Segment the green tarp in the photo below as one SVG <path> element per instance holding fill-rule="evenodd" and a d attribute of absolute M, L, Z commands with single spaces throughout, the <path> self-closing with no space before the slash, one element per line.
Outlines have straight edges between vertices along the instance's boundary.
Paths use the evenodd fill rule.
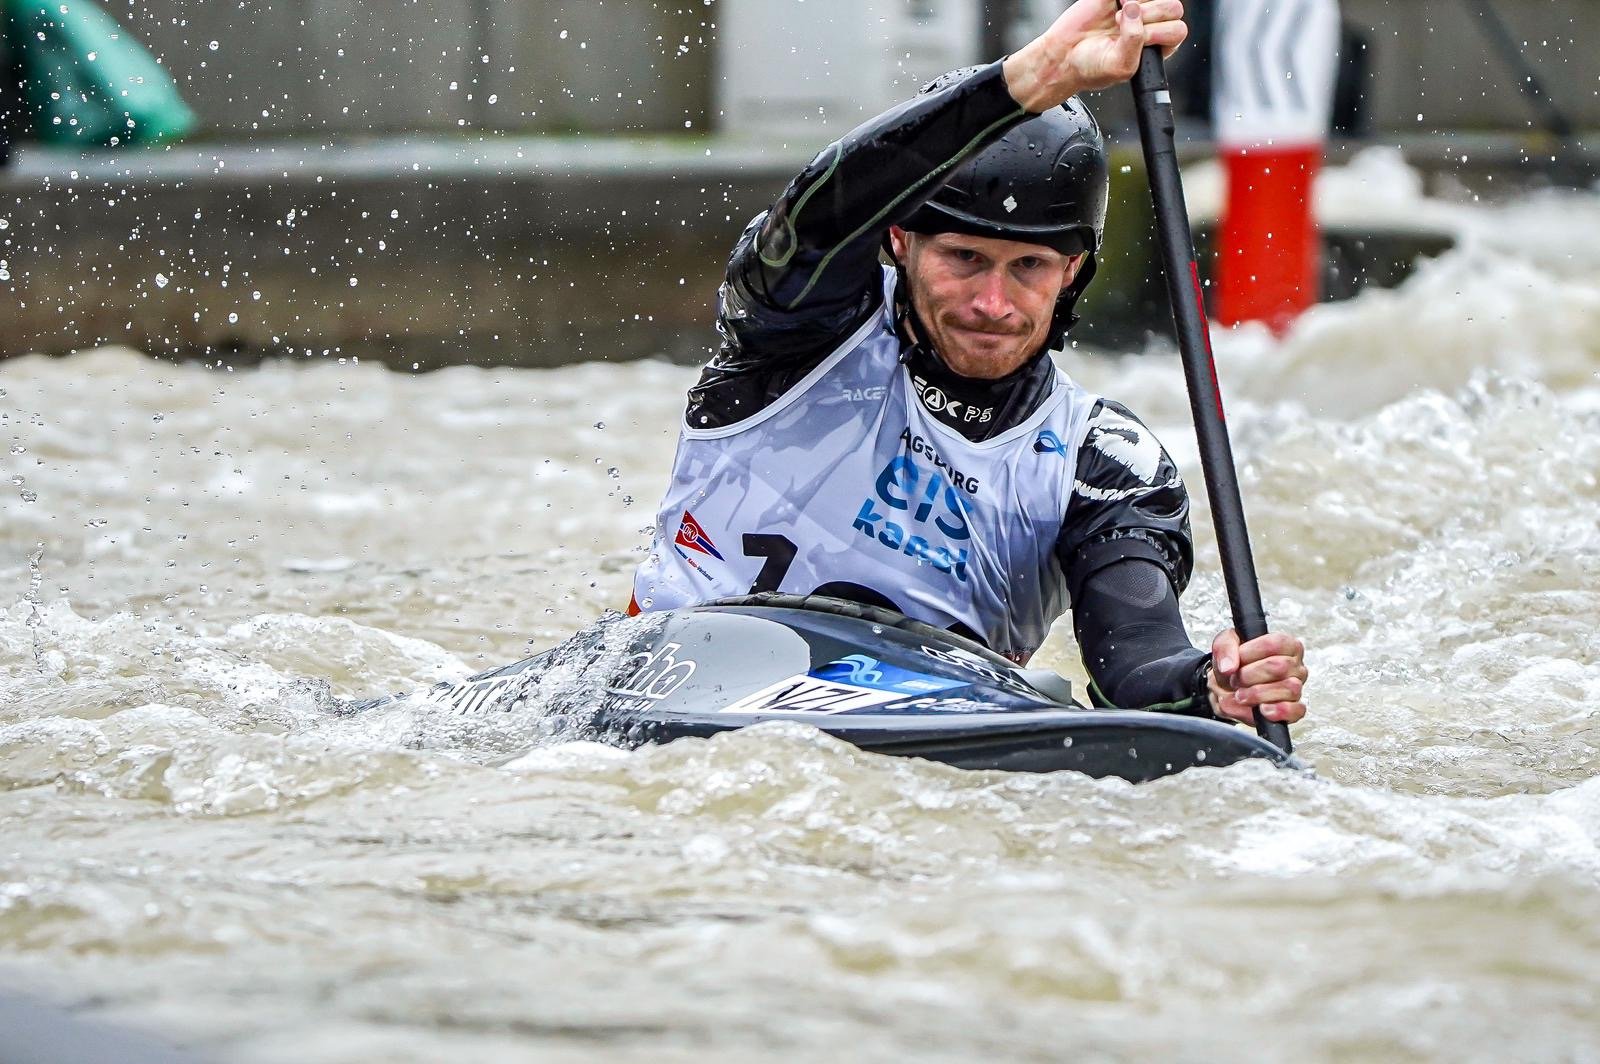
<path fill-rule="evenodd" d="M 122 27 L 90 0 L 0 0 L 8 17 L 8 36 L 25 81 L 23 131 L 46 143 L 84 148 L 158 142 L 180 138 L 194 129 L 197 118 L 183 100 L 168 72 Z"/>

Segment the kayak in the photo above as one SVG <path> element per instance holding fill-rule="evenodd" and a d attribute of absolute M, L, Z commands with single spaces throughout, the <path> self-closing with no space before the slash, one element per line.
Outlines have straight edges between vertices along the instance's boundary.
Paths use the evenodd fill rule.
<path fill-rule="evenodd" d="M 1067 770 L 1141 783 L 1202 766 L 1223 767 L 1253 758 L 1300 770 L 1302 763 L 1246 729 L 1206 718 L 1136 710 L 1086 708 L 1073 700 L 1069 680 L 1047 670 L 1021 668 L 976 642 L 884 609 L 831 598 L 767 593 L 630 618 L 614 617 L 543 654 L 432 688 L 423 699 L 446 713 L 476 714 L 537 706 L 559 725 L 553 733 L 632 747 L 712 736 L 769 721 L 803 723 L 871 753 L 922 758 L 966 769 L 1044 772 Z"/>

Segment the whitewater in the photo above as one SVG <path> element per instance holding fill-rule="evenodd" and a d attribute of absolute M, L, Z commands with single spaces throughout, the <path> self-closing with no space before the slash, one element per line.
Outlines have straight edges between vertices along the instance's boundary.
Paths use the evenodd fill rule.
<path fill-rule="evenodd" d="M 1017 777 L 872 756 L 790 725 L 630 752 L 549 735 L 536 711 L 453 717 L 406 699 L 378 713 L 349 714 L 345 700 L 424 688 L 546 648 L 627 602 L 695 370 L 662 362 L 408 373 L 337 357 L 242 368 L 167 363 L 115 348 L 0 363 L 0 989 L 25 991 L 233 1062 L 804 1059 L 1600 1061 L 1600 248 L 1600 199 L 1554 192 L 1455 210 L 1459 245 L 1394 289 L 1315 309 L 1281 342 L 1256 329 L 1217 332 L 1217 356 L 1269 620 L 1307 641 L 1310 715 L 1294 736 L 1314 778 L 1247 764 L 1135 786 L 1065 774 Z M 1174 454 L 1196 497 L 1197 571 L 1183 610 L 1197 641 L 1225 626 L 1227 613 L 1177 358 L 1158 342 L 1145 351 L 1061 353 L 1066 372 L 1139 412 Z M 1068 624 L 1061 623 L 1037 659 L 1083 682 Z"/>

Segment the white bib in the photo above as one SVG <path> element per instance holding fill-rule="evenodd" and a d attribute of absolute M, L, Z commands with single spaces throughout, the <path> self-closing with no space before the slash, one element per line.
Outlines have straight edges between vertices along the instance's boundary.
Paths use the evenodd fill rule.
<path fill-rule="evenodd" d="M 1056 367 L 1054 389 L 1027 421 L 985 442 L 969 441 L 923 408 L 902 362 L 893 320 L 895 273 L 886 267 L 884 306 L 787 394 L 749 419 L 716 430 L 684 425 L 650 554 L 635 574 L 634 598 L 642 610 L 670 609 L 761 590 L 805 595 L 839 582 L 872 589 L 909 616 L 944 628 L 963 623 L 996 650 L 1021 662 L 1035 651 L 1066 604 L 1065 579 L 1053 551 L 1073 488 L 1078 450 L 1097 396 L 1084 391 Z"/>

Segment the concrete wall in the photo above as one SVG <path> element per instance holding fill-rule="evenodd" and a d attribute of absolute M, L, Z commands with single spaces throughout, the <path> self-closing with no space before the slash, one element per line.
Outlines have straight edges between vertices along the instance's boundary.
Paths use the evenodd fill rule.
<path fill-rule="evenodd" d="M 271 150 L 182 148 L 158 154 L 64 161 L 41 153 L 26 154 L 0 181 L 0 358 L 36 351 L 55 353 L 119 342 L 160 355 L 238 366 L 267 356 L 376 358 L 403 369 L 466 363 L 536 366 L 657 356 L 702 362 L 715 342 L 711 309 L 727 255 L 743 224 L 778 193 L 809 152 L 721 145 L 709 156 L 698 144 L 545 137 L 394 142 L 368 146 L 280 145 Z M 1147 331 L 1165 331 L 1170 320 L 1158 271 L 1138 149 L 1124 144 L 1113 156 L 1112 234 L 1074 339 L 1115 348 L 1138 347 Z M 1338 237 L 1334 265 L 1354 277 L 1341 294 L 1364 282 L 1393 283 L 1420 254 L 1441 248 L 1356 232 Z"/>
<path fill-rule="evenodd" d="M 712 5 L 696 0 L 136 0 L 132 5 L 106 4 L 172 71 L 211 135 L 229 138 L 330 132 L 348 134 L 450 130 L 471 127 L 521 131 L 645 132 L 703 129 L 709 105 Z"/>
<path fill-rule="evenodd" d="M 1414 133 L 1460 129 L 1528 129 L 1533 114 L 1517 87 L 1515 74 L 1497 53 L 1471 9 L 1489 3 L 1508 26 L 1552 96 L 1579 128 L 1600 128 L 1600 5 L 1588 0 L 1382 0 L 1340 0 L 1345 19 L 1368 37 L 1372 68 L 1369 102 L 1376 120 L 1374 129 Z"/>
<path fill-rule="evenodd" d="M 272 353 L 379 355 L 402 366 L 477 360 L 543 366 L 586 358 L 702 357 L 713 340 L 709 310 L 728 250 L 741 227 L 821 145 L 819 137 L 764 143 L 665 136 L 548 136 L 553 129 L 674 133 L 703 130 L 711 92 L 712 22 L 738 0 L 139 0 L 128 21 L 169 63 L 216 138 L 173 148 L 75 157 L 25 150 L 0 181 L 0 356 L 126 342 L 159 353 L 237 362 Z M 1347 15 L 1372 26 L 1375 98 L 1408 137 L 1451 123 L 1525 125 L 1527 113 L 1460 0 L 1345 0 Z M 1580 123 L 1600 128 L 1600 50 L 1574 46 L 1600 35 L 1596 0 L 1496 0 Z M 1137 223 L 1140 209 L 1115 225 L 1122 237 L 1089 301 L 1085 338 L 1107 342 L 1166 319 Z M 1408 139 L 1414 161 L 1467 180 L 1458 156 L 1470 150 L 1473 167 L 1499 166 L 1496 190 L 1532 174 L 1523 137 L 1465 138 Z M 1113 126 L 1128 93 L 1113 92 L 1096 104 Z M 432 136 L 371 139 L 389 129 L 431 129 Z M 1125 140 L 1114 173 L 1138 162 Z"/>
<path fill-rule="evenodd" d="M 758 4 L 749 0 L 724 0 L 716 50 L 718 129 L 734 136 L 800 140 L 819 146 L 906 98 L 943 71 L 980 61 L 982 0 L 780 0 Z"/>
<path fill-rule="evenodd" d="M 765 113 L 777 132 L 812 129 L 828 137 L 938 67 L 976 58 L 982 0 L 136 0 L 106 5 L 167 62 L 214 136 L 335 132 L 352 134 L 484 128 L 510 131 L 675 132 L 707 129 L 759 130 Z M 1600 128 L 1600 3 L 1588 0 L 1341 0 L 1344 17 L 1368 38 L 1371 67 L 1369 98 L 1376 131 L 1415 133 L 1436 129 L 1527 128 L 1531 113 L 1471 11 L 1471 4 L 1493 3 L 1578 126 Z M 1025 34 L 1063 7 L 1066 0 L 1026 0 L 1027 17 L 1011 34 Z M 1122 120 L 1123 94 L 1111 94 L 1104 107 L 1114 126 Z M 830 112 L 815 124 L 795 108 L 814 113 L 818 105 Z"/>
<path fill-rule="evenodd" d="M 540 365 L 660 355 L 702 361 L 714 340 L 711 306 L 730 247 L 744 223 L 773 197 L 806 156 L 767 151 L 708 153 L 697 143 L 542 137 L 491 139 L 462 137 L 332 146 L 309 142 L 270 149 L 181 147 L 168 151 L 62 161 L 42 152 L 24 153 L 0 181 L 0 356 L 124 343 L 161 355 L 240 365 L 267 355 L 378 357 L 400 367 L 469 363 Z"/>

